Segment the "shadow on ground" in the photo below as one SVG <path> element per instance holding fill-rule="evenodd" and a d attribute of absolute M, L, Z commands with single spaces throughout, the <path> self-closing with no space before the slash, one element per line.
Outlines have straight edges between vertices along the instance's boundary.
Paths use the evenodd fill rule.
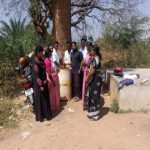
<path fill-rule="evenodd" d="M 101 107 L 100 112 L 100 120 L 102 118 L 109 113 L 110 108 L 108 107 L 104 107 L 105 101 L 103 97 L 101 95 L 100 103 Z M 58 116 L 65 108 L 66 104 L 67 106 L 67 101 L 60 101 L 60 109 L 58 111 L 54 112 L 52 112 L 52 117 L 54 118 Z"/>
<path fill-rule="evenodd" d="M 110 108 L 108 107 L 104 107 L 105 101 L 103 97 L 101 95 L 100 103 L 101 107 L 100 112 L 100 120 L 102 118 L 109 113 Z"/>
<path fill-rule="evenodd" d="M 52 118 L 54 118 L 60 114 L 64 109 L 64 108 L 67 104 L 67 101 L 60 101 L 60 109 L 58 111 L 54 112 L 52 112 Z"/>

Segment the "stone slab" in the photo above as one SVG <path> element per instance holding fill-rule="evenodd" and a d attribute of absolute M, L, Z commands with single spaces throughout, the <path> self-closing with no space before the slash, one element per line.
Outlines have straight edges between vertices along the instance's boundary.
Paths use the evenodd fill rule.
<path fill-rule="evenodd" d="M 124 74 L 128 74 L 135 73 L 140 75 L 140 78 L 134 80 L 134 84 L 133 85 L 125 86 L 123 89 L 119 90 L 118 89 L 118 85 L 121 80 L 123 80 L 123 78 L 117 77 L 112 74 L 113 72 L 112 70 L 108 70 L 106 71 L 107 77 L 107 83 L 109 86 L 111 98 L 113 100 L 118 100 L 120 110 L 128 110 L 130 109 L 134 111 L 145 110 L 150 110 L 150 69 L 142 69 L 138 68 L 140 69 L 124 69 Z M 149 79 L 149 81 L 148 81 L 143 84 L 140 82 L 146 79 Z"/>

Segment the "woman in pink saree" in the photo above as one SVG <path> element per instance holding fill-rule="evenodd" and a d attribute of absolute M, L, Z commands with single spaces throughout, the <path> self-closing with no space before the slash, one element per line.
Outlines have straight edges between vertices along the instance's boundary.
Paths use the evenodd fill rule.
<path fill-rule="evenodd" d="M 52 61 L 51 58 L 52 54 L 52 50 L 48 48 L 45 51 L 45 58 L 44 62 L 46 67 L 46 71 L 48 84 L 49 94 L 50 99 L 50 103 L 51 111 L 54 111 L 59 110 L 60 101 L 59 90 L 59 83 L 58 74 L 56 70 L 55 65 Z"/>
<path fill-rule="evenodd" d="M 91 58 L 90 54 L 89 54 L 91 50 L 92 45 L 91 42 L 88 46 L 88 53 L 87 53 L 82 65 L 83 65 L 84 71 L 83 69 L 84 76 L 83 74 L 83 79 L 82 92 L 82 102 L 84 102 L 84 98 L 85 92 L 86 81 L 88 69 L 88 65 L 91 59 Z"/>

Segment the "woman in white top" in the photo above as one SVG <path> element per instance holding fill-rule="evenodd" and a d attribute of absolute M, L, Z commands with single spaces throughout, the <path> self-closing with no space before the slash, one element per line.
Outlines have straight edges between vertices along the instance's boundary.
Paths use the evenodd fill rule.
<path fill-rule="evenodd" d="M 71 47 L 71 42 L 67 42 L 67 50 L 65 51 L 64 58 L 64 64 L 65 64 L 67 68 L 71 68 L 71 65 L 70 67 L 71 63 L 71 56 L 70 58 L 72 50 Z"/>

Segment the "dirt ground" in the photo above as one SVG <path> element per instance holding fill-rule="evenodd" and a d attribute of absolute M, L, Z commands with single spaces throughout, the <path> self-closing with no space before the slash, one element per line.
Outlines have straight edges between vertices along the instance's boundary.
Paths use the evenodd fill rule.
<path fill-rule="evenodd" d="M 1 130 L 0 135 L 0 150 L 150 150 L 150 112 L 145 113 L 143 112 L 136 113 L 116 114 L 109 112 L 110 101 L 109 97 L 102 95 L 105 100 L 105 104 L 101 110 L 101 119 L 98 121 L 90 121 L 82 110 L 82 102 L 80 101 L 76 103 L 71 101 L 67 102 L 61 102 L 61 111 L 54 115 L 53 119 L 49 122 L 47 121 L 43 123 L 35 122 L 34 117 L 31 112 L 28 119 L 23 119 L 18 129 L 13 130 L 9 130 L 5 135 Z"/>

